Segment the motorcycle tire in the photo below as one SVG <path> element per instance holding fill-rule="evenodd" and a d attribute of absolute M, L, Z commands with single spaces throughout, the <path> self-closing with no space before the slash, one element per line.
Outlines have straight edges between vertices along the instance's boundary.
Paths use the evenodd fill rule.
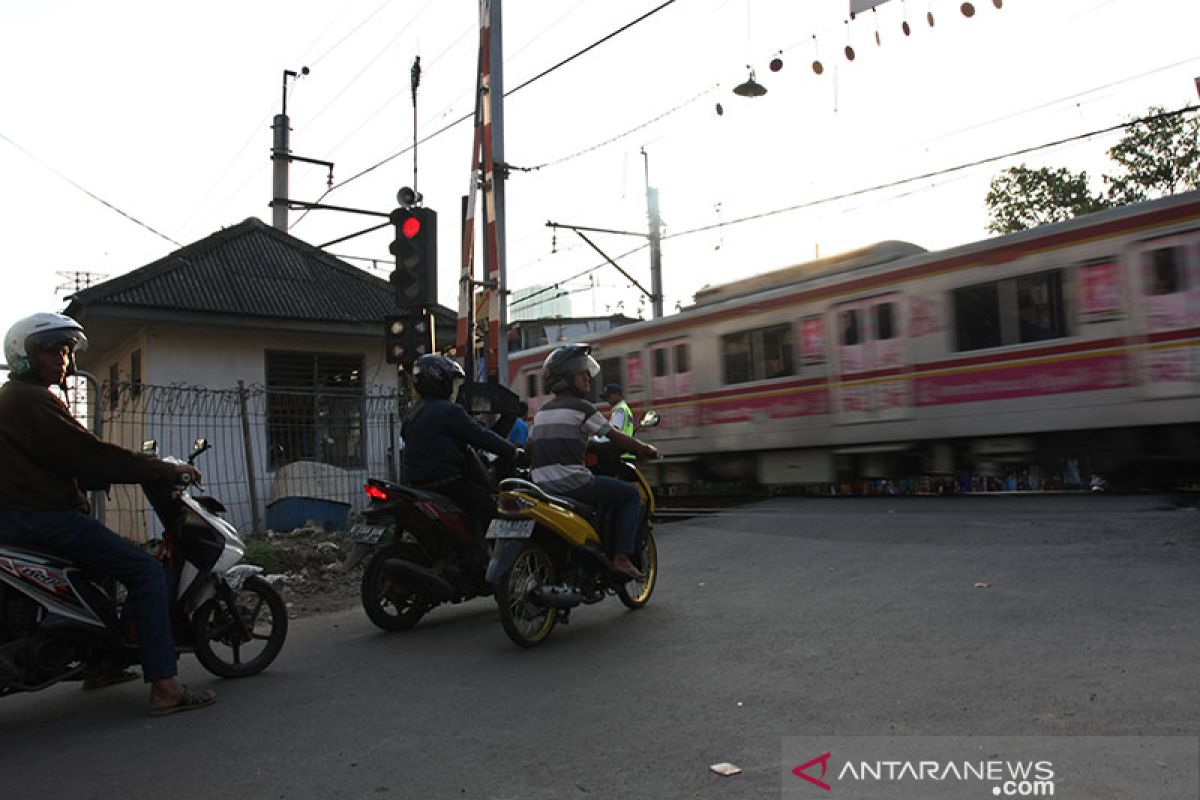
<path fill-rule="evenodd" d="M 373 554 L 365 567 L 360 590 L 360 599 L 365 612 L 373 624 L 386 632 L 396 632 L 412 629 L 432 606 L 418 594 L 410 591 L 394 583 L 385 572 L 385 562 L 389 559 L 401 558 L 423 564 L 421 559 L 415 559 L 412 546 L 394 543 L 381 548 Z"/>
<path fill-rule="evenodd" d="M 627 607 L 635 610 L 641 608 L 648 602 L 656 584 L 658 570 L 657 565 L 657 551 L 653 533 L 648 530 L 639 557 L 634 559 L 645 576 L 642 580 L 631 580 L 620 585 L 617 590 L 617 594 L 622 603 Z"/>
<path fill-rule="evenodd" d="M 196 612 L 193 623 L 196 657 L 203 667 L 219 677 L 230 678 L 246 677 L 262 672 L 280 653 L 287 635 L 288 623 L 287 610 L 283 599 L 273 586 L 260 576 L 251 576 L 235 593 L 235 610 L 231 611 L 226 599 L 219 596 L 208 599 Z M 249 630 L 249 639 L 243 634 L 242 626 L 236 623 L 231 613 L 239 614 Z"/>
<path fill-rule="evenodd" d="M 555 565 L 546 551 L 536 543 L 527 542 L 517 556 L 511 569 L 497 581 L 496 596 L 502 625 L 506 633 L 515 644 L 528 648 L 539 644 L 549 636 L 557 621 L 557 611 L 552 608 L 535 605 L 526 598 L 537 585 L 554 584 L 556 575 Z"/>

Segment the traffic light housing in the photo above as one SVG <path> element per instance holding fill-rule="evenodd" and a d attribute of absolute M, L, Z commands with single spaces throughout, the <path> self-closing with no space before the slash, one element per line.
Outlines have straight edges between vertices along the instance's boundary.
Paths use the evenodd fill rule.
<path fill-rule="evenodd" d="M 433 352 L 433 338 L 430 317 L 426 309 L 421 308 L 418 313 L 395 316 L 385 318 L 385 355 L 387 363 L 400 364 L 408 370 L 419 356 Z"/>
<path fill-rule="evenodd" d="M 389 248 L 395 259 L 395 267 L 389 279 L 395 288 L 397 306 L 405 310 L 437 303 L 437 215 L 432 209 L 421 207 L 396 208 L 389 217 L 395 229 L 395 237 Z"/>

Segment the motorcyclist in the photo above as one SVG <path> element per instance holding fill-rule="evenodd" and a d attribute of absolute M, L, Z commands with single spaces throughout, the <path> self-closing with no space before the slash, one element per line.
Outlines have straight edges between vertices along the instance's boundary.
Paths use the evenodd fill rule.
<path fill-rule="evenodd" d="M 556 397 L 541 407 L 535 416 L 529 440 L 533 481 L 551 492 L 565 495 L 591 505 L 607 506 L 613 510 L 613 565 L 624 577 L 641 580 L 644 576 L 629 558 L 634 549 L 641 510 L 641 496 L 633 484 L 611 477 L 594 475 L 584 463 L 589 436 L 605 435 L 621 449 L 653 457 L 658 454 L 655 447 L 613 428 L 588 398 L 593 396 L 592 383 L 601 372 L 586 343 L 561 346 L 548 355 L 543 365 L 543 384 Z"/>
<path fill-rule="evenodd" d="M 136 625 L 144 681 L 150 684 L 149 714 L 158 715 L 204 707 L 215 701 L 215 693 L 190 691 L 177 677 L 177 659 L 170 618 L 170 600 L 165 571 L 155 558 L 89 516 L 90 507 L 83 490 L 118 483 L 199 481 L 200 473 L 190 465 L 175 465 L 100 440 L 81 425 L 51 387 L 67 388 L 67 377 L 75 373 L 75 352 L 87 348 L 87 338 L 81 325 L 72 318 L 54 313 L 40 313 L 18 320 L 5 335 L 4 350 L 11 379 L 0 388 L 0 542 L 43 550 L 115 578 L 128 589 L 127 604 Z M 138 676 L 115 668 L 85 677 L 85 687 L 100 686 Z"/>
<path fill-rule="evenodd" d="M 419 400 L 405 416 L 401 432 L 405 445 L 403 452 L 404 480 L 410 485 L 448 496 L 465 511 L 475 533 L 480 536 L 494 513 L 495 505 L 492 489 L 471 475 L 463 445 L 471 445 L 511 462 L 517 457 L 517 448 L 470 416 L 464 408 L 452 401 L 465 377 L 464 371 L 457 362 L 441 354 L 428 354 L 417 359 L 413 368 L 413 385 Z"/>
<path fill-rule="evenodd" d="M 610 406 L 609 422 L 611 427 L 631 437 L 635 434 L 635 425 L 633 413 L 623 396 L 623 391 L 619 383 L 609 383 L 604 388 L 601 396 Z M 635 460 L 636 456 L 631 453 L 622 453 L 621 459 L 629 461 Z"/>

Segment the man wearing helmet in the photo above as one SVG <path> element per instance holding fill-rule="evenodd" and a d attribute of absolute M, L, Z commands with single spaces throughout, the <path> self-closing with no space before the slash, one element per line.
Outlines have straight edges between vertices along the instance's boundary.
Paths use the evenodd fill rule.
<path fill-rule="evenodd" d="M 644 576 L 628 557 L 634 549 L 641 510 L 640 495 L 632 484 L 611 477 L 594 475 L 584 463 L 589 436 L 605 435 L 623 450 L 653 457 L 657 455 L 657 448 L 611 427 L 588 399 L 595 396 L 591 384 L 601 372 L 588 344 L 573 344 L 558 348 L 549 355 L 543 365 L 543 382 L 547 390 L 555 394 L 555 398 L 544 405 L 535 416 L 529 440 L 533 481 L 549 491 L 562 494 L 592 505 L 607 505 L 614 511 L 613 533 L 614 567 L 627 578 L 640 579 Z"/>
<path fill-rule="evenodd" d="M 465 377 L 464 371 L 456 361 L 439 354 L 428 354 L 417 359 L 413 368 L 413 386 L 420 399 L 406 415 L 402 426 L 404 478 L 406 483 L 448 496 L 465 511 L 475 531 L 480 536 L 494 512 L 495 502 L 490 487 L 472 479 L 463 445 L 470 445 L 511 461 L 518 452 L 513 445 L 472 418 L 462 406 L 452 401 Z"/>
<path fill-rule="evenodd" d="M 74 354 L 88 345 L 83 329 L 72 317 L 42 312 L 17 321 L 4 337 L 4 352 L 12 379 L 0 388 L 0 542 L 45 550 L 106 574 L 125 584 L 138 635 L 144 680 L 150 684 L 150 713 L 157 715 L 207 706 L 216 700 L 213 692 L 193 693 L 179 681 L 170 618 L 170 600 L 164 571 L 158 561 L 93 518 L 83 488 L 99 488 L 114 483 L 179 482 L 185 478 L 198 482 L 201 474 L 192 466 L 171 464 L 100 440 L 82 426 L 50 387 L 66 387 L 66 379 L 75 372 Z M 115 672 L 90 676 L 85 685 L 100 686 L 137 675 Z"/>

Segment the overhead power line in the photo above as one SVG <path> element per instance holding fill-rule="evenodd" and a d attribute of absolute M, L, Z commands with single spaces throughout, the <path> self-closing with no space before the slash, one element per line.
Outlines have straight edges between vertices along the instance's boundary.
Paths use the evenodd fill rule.
<path fill-rule="evenodd" d="M 183 247 L 183 245 L 93 193 L 43 161 L 35 155 L 3 133 L 0 133 L 0 137 L 41 166 L 54 174 L 62 180 L 91 198 L 145 229 L 178 247 Z"/>
<path fill-rule="evenodd" d="M 506 98 L 564 66 L 579 57 L 673 4 L 677 0 L 666 0 L 662 4 L 617 29 L 504 93 Z M 390 155 L 346 179 L 337 183 L 325 191 L 317 201 L 319 202 L 334 191 L 343 187 L 401 156 L 409 152 L 416 146 L 430 140 L 463 122 L 474 117 L 474 110 L 452 121 L 414 143 Z"/>
<path fill-rule="evenodd" d="M 960 172 L 976 167 L 1088 139 L 1131 127 L 1138 124 L 1154 122 L 1180 116 L 1200 110 L 1200 106 L 1189 105 L 1172 111 L 1137 118 L 1123 123 L 1020 149 L 913 176 L 829 196 L 772 210 L 697 227 L 661 236 L 664 241 L 741 223 L 755 221 L 778 215 L 822 205 L 883 190 Z M 587 275 L 608 265 L 604 262 L 562 279 L 547 287 L 522 298 L 510 307 L 515 309 L 549 291 L 556 291 L 563 284 Z M 643 244 L 613 258 L 618 261 L 649 246 Z"/>

